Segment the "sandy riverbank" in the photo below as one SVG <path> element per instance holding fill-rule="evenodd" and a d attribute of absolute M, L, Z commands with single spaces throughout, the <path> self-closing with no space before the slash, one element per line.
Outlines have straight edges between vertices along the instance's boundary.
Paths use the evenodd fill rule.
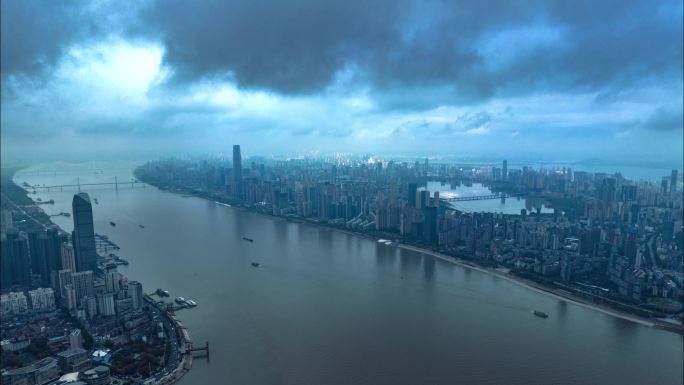
<path fill-rule="evenodd" d="M 398 244 L 398 247 L 429 255 L 451 263 L 487 274 L 496 276 L 518 285 L 542 294 L 550 296 L 560 300 L 607 314 L 616 317 L 646 326 L 652 327 L 656 325 L 654 322 L 631 314 L 623 313 L 598 305 L 584 301 L 579 298 L 567 296 L 555 293 L 549 289 L 535 283 L 494 269 L 486 268 L 474 265 L 450 256 L 433 251 L 404 244 Z"/>

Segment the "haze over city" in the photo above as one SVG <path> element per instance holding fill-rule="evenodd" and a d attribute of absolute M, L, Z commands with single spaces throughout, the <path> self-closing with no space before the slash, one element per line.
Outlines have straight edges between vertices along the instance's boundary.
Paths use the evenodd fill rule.
<path fill-rule="evenodd" d="M 2 1 L 2 158 L 8 160 L 86 159 L 174 154 L 229 153 L 231 143 L 249 143 L 246 155 L 293 155 L 344 152 L 396 155 L 561 161 L 596 161 L 678 167 L 682 158 L 682 1 L 477 2 L 380 1 L 301 1 L 282 6 L 281 1 L 207 2 L 200 6 L 184 1 L 80 1 L 70 2 Z"/>
<path fill-rule="evenodd" d="M 188 385 L 205 384 L 394 385 L 613 385 L 681 385 L 684 375 L 684 0 L 294 0 L 0 0 L 0 382 L 4 385 Z"/>

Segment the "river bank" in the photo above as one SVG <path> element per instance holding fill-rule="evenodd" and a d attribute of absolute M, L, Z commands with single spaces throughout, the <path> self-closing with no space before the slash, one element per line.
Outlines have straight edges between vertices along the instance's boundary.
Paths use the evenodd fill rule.
<path fill-rule="evenodd" d="M 553 288 L 531 280 L 500 271 L 494 268 L 483 266 L 474 261 L 463 259 L 426 248 L 404 243 L 400 241 L 392 241 L 397 247 L 429 255 L 444 261 L 487 274 L 499 277 L 517 285 L 547 296 L 608 315 L 648 327 L 654 327 L 678 334 L 684 334 L 682 325 L 665 320 L 646 317 L 616 309 L 607 304 L 600 304 L 561 289 Z M 287 221 L 324 227 L 343 233 L 376 241 L 382 236 L 337 226 L 306 218 L 277 216 L 245 206 L 226 198 L 180 186 L 164 186 L 142 178 L 138 175 L 139 179 L 162 190 L 179 194 L 185 194 L 194 196 L 233 208 Z"/>
<path fill-rule="evenodd" d="M 15 214 L 13 220 L 21 224 L 16 227 L 23 231 L 37 231 L 54 225 L 62 233 L 69 234 L 52 220 L 50 216 L 30 197 L 29 192 L 13 181 L 13 175 L 26 167 L 16 167 L 9 169 L 2 169 L 2 185 L 1 190 L 2 208 L 12 210 Z M 167 374 L 155 380 L 154 384 L 172 384 L 181 379 L 192 367 L 192 355 L 190 351 L 192 343 L 187 330 L 178 319 L 156 305 L 153 300 L 144 295 L 144 299 L 174 328 L 169 333 L 174 333 L 181 342 L 180 350 L 183 354 L 182 359 L 177 366 Z"/>

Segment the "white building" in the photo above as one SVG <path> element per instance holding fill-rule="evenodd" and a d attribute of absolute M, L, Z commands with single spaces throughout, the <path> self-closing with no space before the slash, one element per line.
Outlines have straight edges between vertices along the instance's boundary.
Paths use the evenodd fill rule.
<path fill-rule="evenodd" d="M 67 243 L 62 243 L 61 248 L 61 255 L 62 269 L 67 269 L 72 271 L 70 272 L 76 272 L 75 259 L 75 254 L 74 249 L 72 245 Z"/>
<path fill-rule="evenodd" d="M 28 312 L 28 304 L 26 296 L 23 292 L 11 292 L 0 296 L 0 309 L 2 309 L 2 314 L 22 314 Z"/>
<path fill-rule="evenodd" d="M 34 311 L 41 312 L 51 311 L 55 309 L 55 304 L 54 293 L 51 288 L 39 288 L 28 292 L 31 299 L 32 308 Z"/>
<path fill-rule="evenodd" d="M 105 290 L 109 293 L 113 293 L 117 294 L 120 290 L 120 275 L 117 270 L 115 265 L 112 267 L 108 266 L 105 273 Z"/>
<path fill-rule="evenodd" d="M 94 295 L 93 272 L 89 270 L 88 271 L 84 271 L 72 273 L 72 279 L 74 288 L 76 292 L 76 299 L 78 304 L 80 304 L 83 297 L 91 297 Z"/>

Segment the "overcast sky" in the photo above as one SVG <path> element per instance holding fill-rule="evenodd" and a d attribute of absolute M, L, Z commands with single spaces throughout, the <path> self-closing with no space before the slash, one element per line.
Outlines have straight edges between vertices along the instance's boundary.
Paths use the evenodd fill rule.
<path fill-rule="evenodd" d="M 681 165 L 683 120 L 683 1 L 495 1 L 473 0 L 431 1 L 390 0 L 210 1 L 48 1 L 2 0 L 2 159 L 50 159 L 82 157 L 155 157 L 160 155 L 229 152 L 232 144 L 241 143 L 245 155 L 346 152 L 520 159 L 633 161 Z"/>

